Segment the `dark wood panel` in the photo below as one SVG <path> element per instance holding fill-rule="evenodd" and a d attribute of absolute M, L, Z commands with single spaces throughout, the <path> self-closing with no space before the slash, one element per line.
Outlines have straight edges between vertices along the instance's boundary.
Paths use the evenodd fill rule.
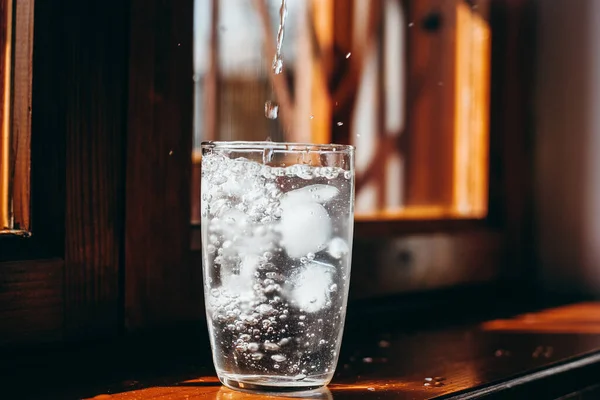
<path fill-rule="evenodd" d="M 119 326 L 119 269 L 123 224 L 124 150 L 126 133 L 129 23 L 126 2 L 119 0 L 99 1 L 62 0 L 61 7 L 52 4 L 59 13 L 61 25 L 52 28 L 65 30 L 62 65 L 65 71 L 64 84 L 58 93 L 65 98 L 64 110 L 66 143 L 66 159 L 65 272 L 65 307 L 66 327 L 69 337 L 82 338 L 108 334 L 116 334 Z"/>
<path fill-rule="evenodd" d="M 508 240 L 508 250 L 506 254 L 504 274 L 509 277 L 521 279 L 532 279 L 535 271 L 533 225 L 533 108 L 533 92 L 535 57 L 535 2 L 531 0 L 517 0 L 511 1 L 491 0 L 490 22 L 492 29 L 492 69 L 490 143 L 490 219 L 493 224 L 503 226 Z"/>
<path fill-rule="evenodd" d="M 60 260 L 41 260 L 34 262 L 17 262 L 0 264 L 0 328 L 0 346 L 28 343 L 61 340 L 63 330 L 63 284 L 64 262 Z"/>
<path fill-rule="evenodd" d="M 129 120 L 127 158 L 125 259 L 125 325 L 130 330 L 198 317 L 202 313 L 200 300 L 202 296 L 201 266 L 189 263 L 190 233 L 190 193 L 193 105 L 192 57 L 193 27 L 193 0 L 167 2 L 156 0 L 133 0 L 131 10 Z"/>

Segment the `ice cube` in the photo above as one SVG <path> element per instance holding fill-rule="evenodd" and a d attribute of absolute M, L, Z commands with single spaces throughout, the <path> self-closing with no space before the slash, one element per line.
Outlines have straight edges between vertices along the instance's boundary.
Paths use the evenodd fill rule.
<path fill-rule="evenodd" d="M 314 202 L 309 202 L 305 203 L 296 200 L 281 203 L 282 209 L 281 219 L 278 228 L 282 236 L 282 244 L 288 255 L 293 258 L 299 258 L 309 253 L 316 253 L 325 248 L 328 241 L 331 235 L 331 224 L 329 216 L 327 212 L 323 206 Z"/>
<path fill-rule="evenodd" d="M 249 254 L 244 256 L 240 264 L 240 276 L 246 279 L 251 283 L 254 275 L 254 274 L 258 268 L 260 261 L 260 256 L 256 254 Z"/>
<path fill-rule="evenodd" d="M 339 259 L 349 253 L 349 247 L 345 240 L 338 237 L 332 239 L 329 243 L 327 252 L 334 258 Z"/>
<path fill-rule="evenodd" d="M 232 196 L 241 196 L 248 192 L 252 190 L 252 181 L 248 179 L 245 179 L 245 176 L 240 176 L 230 175 L 229 179 L 222 184 L 221 188 L 227 195 Z"/>
<path fill-rule="evenodd" d="M 293 304 L 297 307 L 309 313 L 313 313 L 323 309 L 330 300 L 330 291 L 329 289 L 332 284 L 332 267 L 321 263 L 310 263 L 296 272 L 290 279 L 291 283 L 285 287 L 284 293 Z"/>
<path fill-rule="evenodd" d="M 339 189 L 333 186 L 322 184 L 315 184 L 288 192 L 281 198 L 282 206 L 285 202 L 289 205 L 293 203 L 301 203 L 314 202 L 323 204 L 331 200 L 339 194 Z"/>

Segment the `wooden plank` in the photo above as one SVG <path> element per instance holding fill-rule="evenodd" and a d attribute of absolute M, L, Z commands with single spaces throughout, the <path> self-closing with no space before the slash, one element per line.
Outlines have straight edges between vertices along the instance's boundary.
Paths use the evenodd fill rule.
<path fill-rule="evenodd" d="M 455 83 L 453 111 L 454 135 L 453 196 L 452 207 L 458 215 L 483 218 L 487 215 L 488 193 L 488 168 L 489 128 L 490 46 L 491 41 L 489 24 L 466 3 L 460 1 L 456 6 L 455 47 L 456 51 L 454 71 L 455 75 Z"/>
<path fill-rule="evenodd" d="M 455 12 L 457 0 L 409 1 L 407 15 L 412 24 L 408 32 L 408 56 L 407 132 L 403 136 L 406 161 L 406 206 L 451 206 L 453 198 L 453 181 L 454 101 L 455 86 L 454 77 L 456 16 Z"/>
<path fill-rule="evenodd" d="M 31 192 L 30 188 L 31 150 L 31 121 L 33 61 L 34 7 L 33 0 L 25 0 L 16 2 L 15 23 L 13 90 L 12 131 L 12 152 L 14 159 L 12 177 L 13 207 L 14 229 L 28 231 L 30 227 Z"/>
<path fill-rule="evenodd" d="M 0 264 L 0 327 L 0 346 L 53 341 L 62 339 L 63 327 L 63 284 L 64 260 L 43 260 L 32 262 L 13 262 Z"/>
<path fill-rule="evenodd" d="M 203 314 L 201 299 L 203 294 L 201 279 L 201 265 L 189 263 L 190 243 L 190 190 L 193 102 L 192 59 L 193 24 L 193 0 L 185 0 L 174 3 L 155 0 L 133 0 L 131 5 L 129 115 L 127 162 L 125 257 L 125 326 L 130 330 L 170 323 L 176 321 L 197 318 Z"/>
<path fill-rule="evenodd" d="M 65 53 L 62 62 L 66 79 L 59 95 L 65 97 L 66 140 L 65 291 L 65 322 L 69 337 L 86 338 L 116 334 L 119 327 L 119 267 L 123 226 L 124 151 L 126 132 L 128 42 L 128 30 L 127 5 L 118 0 L 82 2 L 77 0 L 62 0 L 62 7 L 54 6 L 58 10 L 70 10 L 58 18 L 56 29 L 67 29 L 63 44 Z"/>

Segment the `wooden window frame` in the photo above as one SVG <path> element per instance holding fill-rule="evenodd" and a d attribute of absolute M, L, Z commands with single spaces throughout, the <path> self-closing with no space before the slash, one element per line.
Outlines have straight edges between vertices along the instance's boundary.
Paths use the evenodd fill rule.
<path fill-rule="evenodd" d="M 3 94 L 1 101 L 2 124 L 0 132 L 0 235 L 15 235 L 28 236 L 30 225 L 30 174 L 31 112 L 33 27 L 33 18 L 34 0 L 17 1 L 13 0 L 1 0 L 0 5 L 2 24 L 2 31 L 0 35 L 0 46 L 3 50 L 4 65 L 1 70 L 0 87 Z"/>

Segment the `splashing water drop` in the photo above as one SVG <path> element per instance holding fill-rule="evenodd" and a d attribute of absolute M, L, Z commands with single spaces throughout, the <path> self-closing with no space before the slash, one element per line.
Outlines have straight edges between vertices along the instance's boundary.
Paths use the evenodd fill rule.
<path fill-rule="evenodd" d="M 265 117 L 272 120 L 277 119 L 278 115 L 279 106 L 275 103 L 270 101 L 266 101 L 265 104 Z"/>
<path fill-rule="evenodd" d="M 281 50 L 284 37 L 285 23 L 286 18 L 287 14 L 287 0 L 282 0 L 280 9 L 279 13 L 280 15 L 280 22 L 277 37 L 276 49 L 276 53 L 274 57 L 272 67 L 275 74 L 280 74 L 283 69 L 283 62 L 281 54 Z"/>
<path fill-rule="evenodd" d="M 263 150 L 263 154 L 262 158 L 263 164 L 268 165 L 272 160 L 274 152 L 273 148 L 269 147 L 265 147 Z"/>

